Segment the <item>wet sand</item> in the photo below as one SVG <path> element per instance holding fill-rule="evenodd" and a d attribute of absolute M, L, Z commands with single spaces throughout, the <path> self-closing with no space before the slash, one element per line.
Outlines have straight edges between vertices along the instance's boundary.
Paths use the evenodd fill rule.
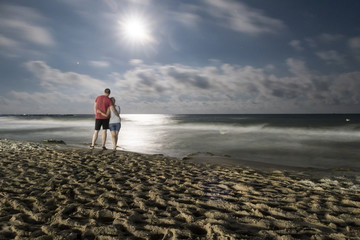
<path fill-rule="evenodd" d="M 6 140 L 0 140 L 0 239 L 360 239 L 360 177 L 355 175 L 346 177 L 338 175 L 332 178 L 317 178 L 306 173 L 283 170 L 264 170 L 232 165 L 206 164 L 174 159 L 161 155 L 149 155 L 120 151 L 108 151 L 80 149 Z"/>

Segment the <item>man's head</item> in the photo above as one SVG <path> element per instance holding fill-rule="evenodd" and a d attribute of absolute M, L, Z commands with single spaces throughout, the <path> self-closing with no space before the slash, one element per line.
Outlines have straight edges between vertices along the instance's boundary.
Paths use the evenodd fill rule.
<path fill-rule="evenodd" d="M 104 94 L 107 96 L 109 96 L 111 92 L 109 88 L 107 88 L 104 90 Z"/>

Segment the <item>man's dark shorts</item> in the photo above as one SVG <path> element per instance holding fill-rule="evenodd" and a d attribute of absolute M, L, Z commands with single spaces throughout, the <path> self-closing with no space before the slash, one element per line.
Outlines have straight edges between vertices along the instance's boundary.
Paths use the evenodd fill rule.
<path fill-rule="evenodd" d="M 102 125 L 103 130 L 109 129 L 109 120 L 111 119 L 96 119 L 95 126 L 95 130 L 100 130 L 100 129 Z"/>

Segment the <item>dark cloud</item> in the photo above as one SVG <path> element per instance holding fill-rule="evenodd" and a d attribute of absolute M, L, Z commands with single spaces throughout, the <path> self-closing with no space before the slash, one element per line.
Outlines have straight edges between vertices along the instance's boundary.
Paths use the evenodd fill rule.
<path fill-rule="evenodd" d="M 174 67 L 170 67 L 168 70 L 168 75 L 174 78 L 177 82 L 185 84 L 189 84 L 196 87 L 203 89 L 208 89 L 210 88 L 210 84 L 208 79 L 204 77 L 199 75 L 198 72 L 188 72 L 179 70 Z"/>
<path fill-rule="evenodd" d="M 122 83 L 133 82 L 132 89 L 139 90 L 138 98 L 146 97 L 159 100 L 159 94 L 167 97 L 168 104 L 202 103 L 209 102 L 214 102 L 243 107 L 243 104 L 255 104 L 259 106 L 276 108 L 278 104 L 289 107 L 287 109 L 302 108 L 315 105 L 324 106 L 328 105 L 330 109 L 332 105 L 341 104 L 358 104 L 360 99 L 360 73 L 351 73 L 339 75 L 318 75 L 311 72 L 306 66 L 305 62 L 294 59 L 288 59 L 287 62 L 289 68 L 290 76 L 278 77 L 264 69 L 225 64 L 217 68 L 210 67 L 198 68 L 181 65 L 143 65 L 142 69 L 136 68 L 128 72 L 126 76 L 130 78 L 125 81 L 122 79 L 117 82 Z"/>
<path fill-rule="evenodd" d="M 154 78 L 147 75 L 143 73 L 139 73 L 137 76 L 139 77 L 140 81 L 139 83 L 149 87 L 153 87 L 155 83 L 156 80 Z"/>
<path fill-rule="evenodd" d="M 331 99 L 335 102 L 341 103 L 344 104 L 359 104 L 360 102 L 360 72 L 353 72 L 351 73 L 346 73 L 338 76 L 332 85 L 330 87 L 329 86 Z"/>

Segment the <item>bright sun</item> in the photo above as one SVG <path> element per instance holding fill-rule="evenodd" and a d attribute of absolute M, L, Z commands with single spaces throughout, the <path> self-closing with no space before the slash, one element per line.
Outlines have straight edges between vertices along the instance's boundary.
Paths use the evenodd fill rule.
<path fill-rule="evenodd" d="M 151 37 L 150 30 L 148 25 L 143 18 L 133 16 L 128 18 L 123 21 L 118 21 L 121 26 L 122 34 L 123 36 L 126 40 L 127 41 L 131 43 L 136 43 L 145 44 L 150 42 L 154 39 Z"/>

